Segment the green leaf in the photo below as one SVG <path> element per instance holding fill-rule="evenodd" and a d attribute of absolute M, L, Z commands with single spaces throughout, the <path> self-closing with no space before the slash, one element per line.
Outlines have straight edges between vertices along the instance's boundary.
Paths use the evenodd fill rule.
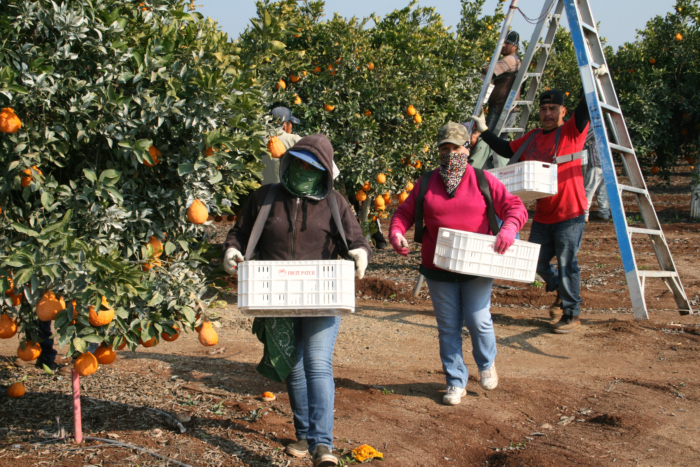
<path fill-rule="evenodd" d="M 21 224 L 13 223 L 12 226 L 17 232 L 33 237 L 38 237 L 39 234 L 35 231 Z"/>
<path fill-rule="evenodd" d="M 84 167 L 83 172 L 87 179 L 94 183 L 95 182 L 97 181 L 97 177 L 94 171 L 90 169 Z"/>
<path fill-rule="evenodd" d="M 30 92 L 24 87 L 19 85 L 13 84 L 12 84 L 8 86 L 8 90 L 14 92 L 21 94 L 27 94 Z"/>
<path fill-rule="evenodd" d="M 113 186 L 121 177 L 121 172 L 113 169 L 109 169 L 101 172 L 99 179 L 100 182 L 108 186 Z"/>
<path fill-rule="evenodd" d="M 177 247 L 175 244 L 169 241 L 167 241 L 164 247 L 165 253 L 168 256 L 172 255 L 175 251 Z"/>
<path fill-rule="evenodd" d="M 190 163 L 183 163 L 178 166 L 178 175 L 181 176 L 192 173 L 195 171 L 194 165 Z"/>
<path fill-rule="evenodd" d="M 160 304 L 163 300 L 163 298 L 157 290 L 149 302 L 148 301 L 147 306 L 151 307 Z"/>
<path fill-rule="evenodd" d="M 87 351 L 87 344 L 82 338 L 76 337 L 71 340 L 74 349 L 79 353 L 83 353 Z"/>

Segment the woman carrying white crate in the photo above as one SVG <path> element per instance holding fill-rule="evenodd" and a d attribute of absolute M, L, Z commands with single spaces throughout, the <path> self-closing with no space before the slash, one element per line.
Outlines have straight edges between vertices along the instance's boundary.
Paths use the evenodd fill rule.
<path fill-rule="evenodd" d="M 480 175 L 468 164 L 469 152 L 469 134 L 463 125 L 450 122 L 438 130 L 439 168 L 423 176 L 428 177 L 424 195 L 420 179 L 406 201 L 395 212 L 391 221 L 389 238 L 395 251 L 407 257 L 410 249 L 404 235 L 417 220 L 416 214 L 422 212 L 425 225 L 422 241 L 420 273 L 426 278 L 433 304 L 439 332 L 439 349 L 447 385 L 443 403 L 447 405 L 458 405 L 466 392 L 468 371 L 463 359 L 462 344 L 462 326 L 467 325 L 472 341 L 472 353 L 481 375 L 481 386 L 488 391 L 497 387 L 498 381 L 495 365 L 496 341 L 490 311 L 490 301 L 493 279 L 456 273 L 438 268 L 433 262 L 439 227 L 481 234 L 491 234 L 485 195 L 479 184 Z M 503 222 L 494 247 L 497 253 L 503 254 L 513 244 L 517 233 L 527 220 L 528 214 L 521 200 L 508 192 L 504 185 L 489 173 L 484 173 L 495 213 Z"/>
<path fill-rule="evenodd" d="M 363 236 L 361 228 L 344 197 L 333 189 L 333 149 L 329 139 L 322 135 L 313 135 L 302 138 L 280 160 L 280 184 L 265 185 L 251 195 L 234 227 L 230 231 L 224 245 L 224 268 L 232 275 L 236 270 L 236 263 L 244 260 L 243 250 L 249 260 L 256 243 L 260 261 L 333 260 L 340 255 L 349 257 L 355 262 L 357 278 L 362 278 L 371 255 L 370 245 Z M 297 318 L 265 318 L 265 332 L 280 332 L 280 341 L 286 338 L 287 345 L 281 346 L 267 338 L 264 358 L 258 370 L 266 376 L 286 383 L 293 413 L 297 441 L 287 446 L 284 452 L 301 458 L 309 452 L 313 457 L 313 467 L 337 466 L 338 460 L 333 454 L 334 389 L 332 357 L 341 319 L 337 316 L 310 316 Z M 264 218 L 261 229 L 255 227 L 258 217 Z M 274 358 L 265 358 L 275 351 Z"/>

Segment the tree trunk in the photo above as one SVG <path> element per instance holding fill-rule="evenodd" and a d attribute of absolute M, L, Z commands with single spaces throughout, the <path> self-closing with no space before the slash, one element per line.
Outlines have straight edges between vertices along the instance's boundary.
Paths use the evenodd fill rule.
<path fill-rule="evenodd" d="M 700 164 L 697 164 L 693 172 L 693 175 L 691 183 L 691 194 L 692 194 L 690 210 L 690 218 L 696 220 L 700 220 Z"/>
<path fill-rule="evenodd" d="M 369 195 L 366 200 L 362 203 L 361 207 L 360 220 L 361 224 L 364 224 L 368 219 L 368 217 L 372 203 L 372 199 Z M 371 238 L 372 234 L 369 228 L 365 237 L 367 241 L 371 243 Z"/>

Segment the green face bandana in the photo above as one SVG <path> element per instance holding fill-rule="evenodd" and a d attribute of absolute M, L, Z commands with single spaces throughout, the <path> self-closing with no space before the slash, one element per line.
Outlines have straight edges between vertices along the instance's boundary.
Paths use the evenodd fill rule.
<path fill-rule="evenodd" d="M 296 156 L 283 176 L 282 182 L 287 189 L 293 194 L 297 196 L 303 196 L 316 195 L 320 194 L 324 187 L 324 172 L 316 169 L 306 170 L 302 168 Z"/>

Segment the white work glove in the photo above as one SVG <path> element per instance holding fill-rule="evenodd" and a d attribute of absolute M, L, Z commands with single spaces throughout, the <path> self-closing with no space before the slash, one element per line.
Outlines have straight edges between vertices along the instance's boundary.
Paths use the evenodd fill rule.
<path fill-rule="evenodd" d="M 241 262 L 244 261 L 244 258 L 240 251 L 235 248 L 228 248 L 225 253 L 223 263 L 224 268 L 227 273 L 232 275 L 236 272 L 237 268 L 236 266 L 237 262 Z"/>
<path fill-rule="evenodd" d="M 608 69 L 606 65 L 604 63 L 603 65 L 596 69 L 594 69 L 594 74 L 599 77 L 604 75 L 608 73 Z"/>
<path fill-rule="evenodd" d="M 481 132 L 482 133 L 489 129 L 488 128 L 486 124 L 484 113 L 480 116 L 472 115 L 471 119 L 475 122 L 477 131 Z"/>
<path fill-rule="evenodd" d="M 356 267 L 356 276 L 359 280 L 363 278 L 368 264 L 367 252 L 362 248 L 358 248 L 349 251 L 348 253 L 349 255 L 355 263 Z"/>

